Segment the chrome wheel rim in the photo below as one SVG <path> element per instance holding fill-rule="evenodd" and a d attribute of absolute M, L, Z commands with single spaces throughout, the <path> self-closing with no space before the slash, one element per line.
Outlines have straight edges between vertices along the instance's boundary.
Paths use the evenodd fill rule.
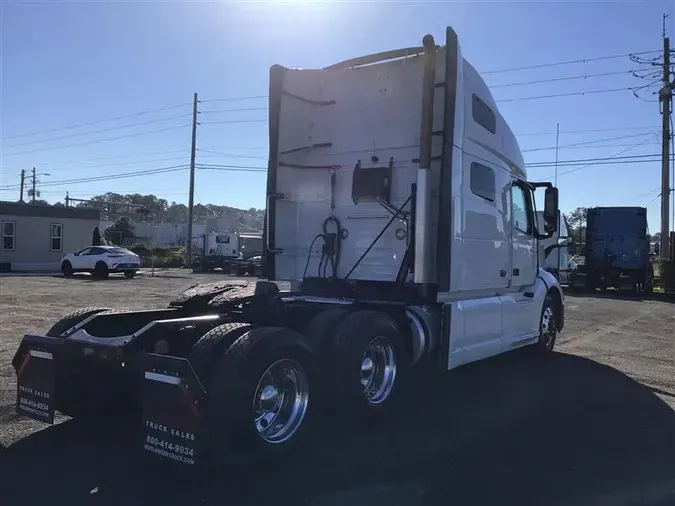
<path fill-rule="evenodd" d="M 542 315 L 541 332 L 543 343 L 547 348 L 550 348 L 553 342 L 555 335 L 554 317 L 553 309 L 548 305 L 544 310 Z"/>
<path fill-rule="evenodd" d="M 374 405 L 381 404 L 389 398 L 392 392 L 395 382 L 397 367 L 395 350 L 390 340 L 380 335 L 369 342 L 361 358 L 360 379 L 363 390 L 364 397 L 368 403 Z"/>
<path fill-rule="evenodd" d="M 269 444 L 279 444 L 288 441 L 297 431 L 300 427 L 306 414 L 309 400 L 309 382 L 307 374 L 303 366 L 293 359 L 281 359 L 270 365 L 260 378 L 255 391 L 253 403 L 253 417 L 255 426 L 259 436 Z"/>

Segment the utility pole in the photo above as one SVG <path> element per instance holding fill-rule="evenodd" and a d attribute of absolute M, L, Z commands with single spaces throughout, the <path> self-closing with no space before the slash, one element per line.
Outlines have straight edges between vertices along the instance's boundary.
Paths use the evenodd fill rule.
<path fill-rule="evenodd" d="M 554 184 L 557 188 L 558 165 L 559 145 L 559 123 L 557 123 L 556 136 L 555 162 L 555 167 Z"/>
<path fill-rule="evenodd" d="M 69 207 L 69 192 L 67 191 L 65 199 L 65 206 L 68 207 Z"/>
<path fill-rule="evenodd" d="M 25 168 L 21 170 L 20 190 L 20 197 L 19 201 L 22 203 L 24 202 L 23 197 L 24 193 L 25 177 Z"/>
<path fill-rule="evenodd" d="M 34 166 L 32 169 L 32 202 L 34 205 L 36 198 L 36 170 Z"/>
<path fill-rule="evenodd" d="M 194 195 L 194 181 L 195 169 L 196 147 L 197 115 L 198 117 L 198 94 L 194 92 L 193 101 L 193 111 L 192 134 L 190 168 L 189 191 L 188 216 L 187 238 L 186 245 L 186 267 L 189 268 L 191 264 L 191 244 L 193 217 Z"/>
<path fill-rule="evenodd" d="M 669 164 L 670 155 L 669 151 L 670 145 L 670 120 L 672 97 L 672 91 L 670 79 L 670 47 L 669 38 L 665 36 L 665 15 L 664 17 L 664 35 L 663 44 L 664 50 L 663 73 L 663 86 L 659 94 L 659 98 L 662 103 L 662 168 L 661 191 L 661 229 L 660 248 L 661 258 L 665 260 L 669 260 L 669 234 L 670 230 L 669 221 L 670 199 Z"/>

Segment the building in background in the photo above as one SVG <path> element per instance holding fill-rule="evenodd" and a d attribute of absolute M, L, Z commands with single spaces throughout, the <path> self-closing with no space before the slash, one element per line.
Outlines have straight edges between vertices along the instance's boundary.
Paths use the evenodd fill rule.
<path fill-rule="evenodd" d="M 100 210 L 30 204 L 26 203 L 0 201 L 0 231 L 2 236 L 0 246 L 0 271 L 58 271 L 60 267 L 60 260 L 67 253 L 74 252 L 92 244 L 93 232 L 100 222 Z"/>

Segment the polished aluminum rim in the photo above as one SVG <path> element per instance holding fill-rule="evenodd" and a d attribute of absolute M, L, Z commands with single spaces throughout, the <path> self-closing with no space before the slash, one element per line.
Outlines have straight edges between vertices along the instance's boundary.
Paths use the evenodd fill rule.
<path fill-rule="evenodd" d="M 551 307 L 547 306 L 544 310 L 542 317 L 541 329 L 541 333 L 544 344 L 548 349 L 551 345 L 555 336 L 555 331 L 553 315 L 553 311 Z"/>
<path fill-rule="evenodd" d="M 264 373 L 260 379 L 256 388 L 253 404 L 253 415 L 255 426 L 260 437 L 265 441 L 272 444 L 278 444 L 289 440 L 297 431 L 301 425 L 306 414 L 309 398 L 309 383 L 306 371 L 302 365 L 291 359 L 281 359 L 271 365 Z"/>
<path fill-rule="evenodd" d="M 395 382 L 397 366 L 396 365 L 396 356 L 394 348 L 390 340 L 381 336 L 373 339 L 367 346 L 361 360 L 361 383 L 364 395 L 368 403 L 375 405 L 380 404 L 387 400 L 391 394 Z"/>

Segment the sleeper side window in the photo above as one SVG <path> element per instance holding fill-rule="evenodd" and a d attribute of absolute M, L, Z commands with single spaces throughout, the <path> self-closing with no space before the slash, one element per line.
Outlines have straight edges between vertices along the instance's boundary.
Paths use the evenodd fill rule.
<path fill-rule="evenodd" d="M 490 202 L 494 202 L 495 198 L 495 175 L 493 169 L 477 163 L 472 163 L 470 170 L 470 186 L 472 193 Z"/>
<path fill-rule="evenodd" d="M 473 94 L 472 112 L 473 118 L 477 123 L 492 133 L 496 133 L 496 116 L 493 110 L 481 99 L 477 95 Z"/>

